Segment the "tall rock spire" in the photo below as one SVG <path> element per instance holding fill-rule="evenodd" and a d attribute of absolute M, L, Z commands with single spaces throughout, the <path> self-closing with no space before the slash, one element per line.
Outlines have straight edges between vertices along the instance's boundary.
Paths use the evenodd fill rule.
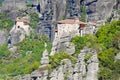
<path fill-rule="evenodd" d="M 79 12 L 77 11 L 79 11 L 77 7 L 77 0 L 67 0 L 68 7 L 68 11 L 70 14 L 70 18 L 78 17 L 79 16 Z"/>
<path fill-rule="evenodd" d="M 53 2 L 55 1 L 51 0 L 47 0 L 47 3 L 43 12 L 42 11 L 42 16 L 40 20 L 40 24 L 38 25 L 37 32 L 39 32 L 41 36 L 42 35 L 46 35 L 52 42 L 53 38 L 53 34 L 54 30 L 53 29 L 55 28 L 53 28 L 54 14 L 55 16 L 54 12 L 54 8 L 53 5 L 54 7 Z"/>

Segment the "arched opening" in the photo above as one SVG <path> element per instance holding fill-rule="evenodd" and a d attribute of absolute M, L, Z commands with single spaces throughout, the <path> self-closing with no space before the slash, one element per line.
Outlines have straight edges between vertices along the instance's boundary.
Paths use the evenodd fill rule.
<path fill-rule="evenodd" d="M 20 26 L 16 26 L 19 28 L 20 28 Z"/>

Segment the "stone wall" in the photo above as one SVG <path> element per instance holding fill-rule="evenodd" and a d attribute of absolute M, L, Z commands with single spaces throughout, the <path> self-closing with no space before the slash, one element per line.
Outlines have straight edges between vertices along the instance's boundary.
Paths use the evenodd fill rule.
<path fill-rule="evenodd" d="M 60 39 L 63 35 L 72 34 L 72 32 L 77 32 L 73 35 L 79 35 L 79 24 L 59 24 L 57 25 L 58 31 L 58 36 Z"/>

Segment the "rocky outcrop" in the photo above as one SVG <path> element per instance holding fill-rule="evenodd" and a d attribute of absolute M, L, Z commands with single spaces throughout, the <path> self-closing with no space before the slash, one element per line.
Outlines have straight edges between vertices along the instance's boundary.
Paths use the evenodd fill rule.
<path fill-rule="evenodd" d="M 73 72 L 72 64 L 70 60 L 69 59 L 65 59 L 61 61 L 60 66 L 59 66 L 51 72 L 49 76 L 50 80 L 64 80 L 66 77 L 66 80 L 73 80 L 72 74 Z M 63 64 L 64 62 L 64 66 Z"/>
<path fill-rule="evenodd" d="M 106 0 L 87 0 L 85 6 L 86 4 L 87 10 L 88 19 L 86 20 L 91 21 L 95 21 L 104 20 L 108 19 L 111 15 L 114 7 L 116 4 L 116 0 L 108 0 L 110 1 Z"/>
<path fill-rule="evenodd" d="M 6 13 L 7 10 L 8 13 L 6 17 L 10 19 L 15 20 L 17 16 L 21 16 L 22 14 L 18 11 L 21 10 L 26 10 L 27 9 L 26 2 L 25 1 L 27 0 L 20 0 L 22 1 L 18 0 L 4 0 L 2 4 L 1 12 L 4 13 Z M 21 7 L 21 5 L 22 5 L 22 6 Z"/>
<path fill-rule="evenodd" d="M 4 30 L 0 30 L 0 45 L 7 43 L 7 36 L 8 36 L 6 31 Z"/>
<path fill-rule="evenodd" d="M 32 30 L 30 26 L 28 25 L 30 24 L 25 25 L 23 21 L 23 23 L 20 23 L 19 21 L 17 22 L 16 23 L 12 28 L 9 33 L 11 35 L 9 36 L 12 44 L 16 44 L 15 43 L 23 41 L 23 39 L 25 39 L 26 34 L 28 36 Z"/>
<path fill-rule="evenodd" d="M 15 10 L 26 9 L 27 7 L 25 1 L 26 0 L 20 0 L 22 1 L 16 0 L 4 0 L 2 4 L 2 11 L 11 10 Z M 22 5 L 22 6 L 21 7 L 21 5 Z"/>
<path fill-rule="evenodd" d="M 115 57 L 115 61 L 119 60 L 120 58 L 120 53 L 118 53 Z"/>
<path fill-rule="evenodd" d="M 98 78 L 97 75 L 98 77 L 97 73 L 98 75 L 99 65 L 98 67 L 99 64 L 97 56 L 97 54 L 94 54 L 91 58 L 87 63 L 88 64 L 87 67 L 87 71 L 86 80 L 98 80 Z"/>
<path fill-rule="evenodd" d="M 110 18 L 113 14 L 114 10 L 118 10 L 120 9 L 119 7 L 120 5 L 118 1 L 116 0 L 108 0 L 110 1 L 106 0 L 55 0 L 52 2 L 54 3 L 49 5 L 53 6 L 53 16 L 54 14 L 53 18 L 54 20 L 58 20 L 66 18 L 72 18 L 78 16 L 76 17 L 80 17 L 79 11 L 80 12 L 82 10 L 82 6 L 86 6 L 87 16 L 87 20 L 90 21 L 95 21 L 95 22 L 97 21 L 106 20 Z M 44 15 L 44 12 L 46 12 L 46 8 L 48 9 L 50 7 L 47 7 L 46 6 L 50 0 L 31 0 L 33 1 L 27 0 L 27 3 L 26 0 L 18 1 L 20 0 L 4 0 L 3 3 L 2 7 L 2 11 L 11 10 L 11 12 L 13 12 L 17 11 L 21 9 L 25 10 L 29 7 L 26 6 L 31 3 L 31 5 L 33 5 L 31 9 L 34 8 L 33 11 L 36 12 L 36 9 L 40 14 Z M 22 7 L 21 5 L 22 3 Z M 17 14 L 19 14 L 18 12 Z"/>
<path fill-rule="evenodd" d="M 73 65 L 70 60 L 69 59 L 65 59 L 61 61 L 60 65 L 55 69 L 52 71 L 49 77 L 50 77 L 50 80 L 98 80 L 97 76 L 98 72 L 98 61 L 96 51 L 92 50 L 94 49 L 89 49 L 88 48 L 81 50 L 81 52 L 78 56 L 76 63 L 74 65 L 75 65 L 73 68 L 72 64 Z M 90 54 L 92 55 L 90 59 L 86 62 L 85 63 L 85 58 L 86 54 Z"/>
<path fill-rule="evenodd" d="M 22 15 L 19 10 L 25 10 L 25 14 L 27 15 L 33 13 L 38 13 L 41 18 L 39 24 L 38 22 L 37 30 L 40 34 L 41 35 L 45 35 L 49 37 L 51 41 L 52 42 L 54 38 L 54 28 L 56 25 L 56 21 L 59 20 L 69 18 L 79 17 L 82 15 L 78 13 L 82 11 L 87 12 L 87 21 L 93 21 L 97 23 L 99 27 L 100 24 L 105 24 L 103 23 L 107 20 L 115 20 L 120 18 L 119 11 L 120 7 L 119 9 L 120 4 L 114 0 L 81 0 L 31 0 L 27 0 L 27 3 L 26 0 L 18 1 L 20 0 L 4 0 L 3 2 L 1 11 L 3 12 L 7 10 L 11 10 L 10 11 L 6 17 L 14 20 L 16 16 L 22 16 Z M 84 5 L 86 8 L 85 10 L 83 8 Z M 29 6 L 28 5 L 28 4 L 32 5 L 31 7 Z M 22 7 L 21 5 L 22 3 Z"/>
<path fill-rule="evenodd" d="M 43 12 L 42 11 L 42 16 L 40 22 L 37 27 L 37 32 L 41 34 L 39 35 L 45 35 L 52 41 L 53 41 L 54 35 L 53 36 L 54 31 L 54 27 L 53 23 L 54 17 L 52 16 L 56 15 L 54 13 L 55 8 L 54 10 L 54 1 L 52 0 L 48 0 L 46 6 L 45 4 L 45 8 Z"/>
<path fill-rule="evenodd" d="M 47 53 L 46 49 L 43 53 L 44 53 L 43 56 L 42 61 L 41 61 L 43 65 L 41 66 L 36 70 L 30 74 L 23 77 L 19 78 L 19 80 L 29 80 L 27 79 L 31 80 L 29 79 L 40 80 L 49 80 L 47 79 L 52 80 L 98 80 L 97 76 L 98 72 L 98 61 L 96 51 L 94 49 L 84 48 L 80 53 L 76 59 L 77 59 L 76 63 L 72 63 L 71 60 L 67 59 L 65 59 L 61 60 L 61 61 L 58 67 L 55 68 L 51 71 L 49 72 L 48 68 L 48 66 L 47 66 L 49 61 L 48 60 L 46 64 Z M 91 54 L 92 55 L 86 62 L 85 60 L 87 54 Z M 49 73 L 48 75 L 48 71 Z"/>
<path fill-rule="evenodd" d="M 73 36 L 74 37 L 75 36 L 74 32 L 72 33 L 71 31 L 71 34 L 67 33 L 65 33 L 60 37 L 59 38 L 57 34 L 59 33 L 55 33 L 55 35 L 52 45 L 52 47 L 50 55 L 54 55 L 55 53 L 59 53 L 64 50 L 65 51 L 69 54 L 71 55 L 75 53 L 75 45 L 70 42 Z"/>
<path fill-rule="evenodd" d="M 41 64 L 44 65 L 49 64 L 49 61 L 48 52 L 46 48 L 45 51 L 44 50 L 43 55 L 41 59 Z"/>

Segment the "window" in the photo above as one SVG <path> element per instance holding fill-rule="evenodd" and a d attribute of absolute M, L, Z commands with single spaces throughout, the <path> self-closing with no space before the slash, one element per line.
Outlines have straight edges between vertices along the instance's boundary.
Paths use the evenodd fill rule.
<path fill-rule="evenodd" d="M 20 28 L 20 26 L 17 27 Z"/>

